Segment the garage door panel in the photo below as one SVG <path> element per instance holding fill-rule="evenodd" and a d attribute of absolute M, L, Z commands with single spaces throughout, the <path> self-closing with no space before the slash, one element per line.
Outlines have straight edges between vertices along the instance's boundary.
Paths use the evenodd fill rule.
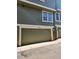
<path fill-rule="evenodd" d="M 49 29 L 24 29 L 23 27 L 22 32 L 22 36 L 21 40 L 22 38 L 21 42 L 22 40 L 22 45 L 30 44 L 35 43 L 46 41 L 52 40 L 51 39 L 51 30 Z"/>

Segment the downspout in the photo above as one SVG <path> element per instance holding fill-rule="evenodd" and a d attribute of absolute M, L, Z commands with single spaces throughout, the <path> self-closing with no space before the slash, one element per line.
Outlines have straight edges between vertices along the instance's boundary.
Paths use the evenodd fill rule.
<path fill-rule="evenodd" d="M 55 14 L 57 10 L 57 0 L 55 0 L 55 9 L 56 11 L 54 13 L 54 27 L 56 27 L 55 25 L 56 21 L 55 23 L 56 18 L 56 15 Z"/>
<path fill-rule="evenodd" d="M 56 24 L 55 26 L 56 22 L 55 21 L 56 17 L 55 12 L 56 14 L 57 8 L 57 2 L 56 1 L 58 0 L 54 0 L 55 2 L 55 9 L 56 11 L 54 12 L 53 23 L 54 29 L 53 27 L 53 32 L 55 32 L 56 34 Z M 56 40 L 56 38 L 53 39 Z M 55 33 L 53 33 L 53 34 L 54 34 Z"/>

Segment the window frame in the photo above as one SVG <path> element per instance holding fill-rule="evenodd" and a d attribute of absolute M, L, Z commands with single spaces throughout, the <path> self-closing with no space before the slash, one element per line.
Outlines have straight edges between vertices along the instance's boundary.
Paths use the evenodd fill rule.
<path fill-rule="evenodd" d="M 40 0 L 41 2 L 45 2 L 45 0 Z"/>
<path fill-rule="evenodd" d="M 42 10 L 42 22 L 53 23 L 53 12 L 43 11 Z M 52 21 L 50 21 L 48 20 L 49 18 L 48 13 L 51 13 L 52 15 Z M 47 21 L 45 21 L 43 17 L 45 15 L 43 13 L 46 12 L 47 13 Z"/>
<path fill-rule="evenodd" d="M 61 21 L 61 15 L 60 17 L 61 13 L 57 12 L 56 11 L 55 16 L 55 21 L 61 22 L 59 21 Z M 59 16 L 59 20 L 57 20 L 57 17 L 56 12 L 58 14 L 59 14 L 58 18 Z"/>

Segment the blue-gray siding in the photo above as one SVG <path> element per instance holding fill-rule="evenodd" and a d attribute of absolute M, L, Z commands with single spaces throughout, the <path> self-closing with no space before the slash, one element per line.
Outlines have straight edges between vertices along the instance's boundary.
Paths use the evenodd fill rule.
<path fill-rule="evenodd" d="M 45 0 L 45 2 L 41 2 L 40 0 L 27 0 L 41 5 L 42 5 L 47 7 L 55 9 L 55 0 Z"/>
<path fill-rule="evenodd" d="M 57 9 L 61 9 L 61 0 L 56 0 L 56 7 Z"/>
<path fill-rule="evenodd" d="M 28 7 L 24 6 L 26 7 L 18 6 L 17 11 L 17 23 L 20 24 L 26 24 L 39 25 L 48 25 L 52 26 L 53 24 L 54 23 L 42 22 L 42 10 L 32 8 Z"/>
<path fill-rule="evenodd" d="M 30 7 L 19 5 L 17 7 L 17 23 L 20 24 L 24 24 L 37 25 L 44 25 L 53 26 L 54 21 L 53 23 L 43 22 L 42 21 L 42 10 Z M 55 24 L 60 24 L 60 22 L 56 22 Z M 55 18 L 55 16 L 53 17 Z M 54 19 L 54 20 L 55 20 L 56 19 Z"/>

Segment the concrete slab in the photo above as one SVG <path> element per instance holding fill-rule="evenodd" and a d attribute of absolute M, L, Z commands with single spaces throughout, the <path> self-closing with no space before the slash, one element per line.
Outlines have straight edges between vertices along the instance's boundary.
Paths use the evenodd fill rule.
<path fill-rule="evenodd" d="M 61 43 L 59 42 L 56 44 L 52 44 L 45 46 L 37 48 L 31 49 L 24 51 L 26 50 L 19 52 L 18 51 L 17 59 L 61 59 Z"/>

